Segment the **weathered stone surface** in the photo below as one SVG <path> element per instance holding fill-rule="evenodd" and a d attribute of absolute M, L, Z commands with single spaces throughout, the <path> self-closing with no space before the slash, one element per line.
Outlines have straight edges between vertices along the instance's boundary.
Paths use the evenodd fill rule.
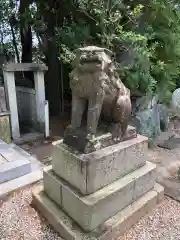
<path fill-rule="evenodd" d="M 135 171 L 99 190 L 92 194 L 85 196 L 81 195 L 66 182 L 54 175 L 51 167 L 46 168 L 44 176 L 46 177 L 44 184 L 45 191 L 49 197 L 62 207 L 85 231 L 91 231 L 125 207 L 133 202 L 141 196 L 148 191 L 153 188 L 155 183 L 156 165 L 155 165 L 147 161 L 146 165 Z"/>
<path fill-rule="evenodd" d="M 180 161 L 175 161 L 177 162 L 172 162 L 169 166 L 160 168 L 157 180 L 164 188 L 164 190 L 165 194 L 171 197 L 176 200 L 180 201 Z"/>
<path fill-rule="evenodd" d="M 74 68 L 70 75 L 70 85 L 72 92 L 72 115 L 71 124 L 65 134 L 65 143 L 72 146 L 72 140 L 69 135 L 69 129 L 75 130 L 82 127 L 82 122 L 83 114 L 86 113 L 87 117 L 86 131 L 87 139 L 92 140 L 96 134 L 100 116 L 102 114 L 105 121 L 113 124 L 112 132 L 112 139 L 114 143 L 122 141 L 127 132 L 128 122 L 131 116 L 131 107 L 130 90 L 127 89 L 119 77 L 112 59 L 113 54 L 110 50 L 94 46 L 89 46 L 87 47 L 76 49 L 76 56 L 73 67 Z M 88 108 L 86 108 L 86 103 L 88 103 Z M 74 144 L 77 143 L 73 141 Z"/>
<path fill-rule="evenodd" d="M 142 111 L 137 112 L 135 117 L 136 121 L 137 123 L 138 121 L 137 127 L 137 131 L 138 133 L 143 135 L 151 139 L 153 139 L 160 134 L 161 131 L 160 126 L 160 118 L 158 110 L 158 106 L 156 105 L 151 109 L 149 109 Z"/>
<path fill-rule="evenodd" d="M 123 176 L 144 165 L 146 161 L 145 153 L 147 149 L 147 138 L 139 135 L 138 134 L 137 138 L 116 144 L 89 154 L 82 154 L 74 151 L 66 145 L 65 145 L 60 141 L 53 143 L 54 146 L 52 160 L 52 164 L 54 172 L 62 178 L 78 189 L 81 193 L 86 194 L 92 193 L 105 186 L 109 184 Z"/>
<path fill-rule="evenodd" d="M 70 127 L 70 129 L 66 128 L 66 136 L 64 140 L 65 144 L 69 145 L 79 151 L 85 153 L 90 153 L 101 149 L 115 144 L 115 142 L 113 139 L 111 131 L 112 131 L 111 127 L 109 128 L 105 126 L 100 126 L 95 137 L 92 139 L 88 139 L 86 130 L 82 127 L 79 129 L 72 130 Z M 122 141 L 126 141 L 137 137 L 136 128 L 132 127 L 133 126 L 128 126 L 126 134 L 121 140 Z M 121 141 L 117 141 L 116 144 L 119 142 Z"/>
<path fill-rule="evenodd" d="M 5 113 L 1 114 L 0 115 L 0 135 L 1 139 L 7 143 L 10 143 L 11 141 L 11 134 L 10 123 L 9 114 L 3 114 Z"/>
<path fill-rule="evenodd" d="M 6 112 L 7 110 L 7 106 L 6 102 L 5 93 L 4 87 L 1 86 L 0 89 L 0 112 Z"/>
<path fill-rule="evenodd" d="M 169 132 L 165 132 L 167 133 L 167 139 L 164 139 L 163 141 L 163 136 L 159 141 L 159 138 L 156 142 L 157 146 L 159 146 L 159 147 L 172 150 L 176 148 L 180 145 L 180 138 L 179 136 L 175 136 L 175 134 L 172 135 L 171 133 L 169 134 Z M 168 136 L 168 134 L 169 135 L 169 139 Z"/>
<path fill-rule="evenodd" d="M 16 89 L 15 84 L 15 77 L 13 72 L 7 72 L 3 71 L 4 79 L 5 88 L 8 105 L 9 110 L 11 114 L 11 119 L 10 117 L 11 122 L 11 126 L 12 138 L 15 139 L 20 137 L 19 120 L 17 105 Z"/>
<path fill-rule="evenodd" d="M 62 203 L 62 188 L 56 175 L 52 174 L 49 174 L 48 168 L 49 169 L 52 167 L 46 167 L 44 171 L 43 172 L 43 177 L 44 189 L 47 195 L 56 202 L 60 204 Z"/>
<path fill-rule="evenodd" d="M 166 108 L 168 107 L 162 104 L 158 104 L 158 109 L 160 120 L 160 127 L 162 131 L 166 131 L 168 128 L 168 127 L 170 120 L 169 113 L 170 115 L 169 110 L 170 109 Z"/>
<path fill-rule="evenodd" d="M 89 233 L 84 232 L 74 223 L 72 219 L 65 214 L 55 203 L 48 198 L 46 194 L 44 194 L 42 185 L 36 186 L 33 192 L 33 204 L 38 207 L 41 212 L 60 235 L 62 237 L 66 240 L 114 240 L 116 239 L 129 229 L 142 217 L 154 208 L 159 201 L 159 196 L 163 197 L 163 188 L 156 184 L 154 188 L 141 197 L 133 203 L 119 212 L 100 226 L 93 231 Z"/>
<path fill-rule="evenodd" d="M 48 70 L 47 66 L 43 65 L 44 64 L 30 63 L 10 63 L 8 64 L 7 64 L 3 66 L 3 70 L 7 72 L 25 71 L 35 71 L 33 72 L 42 71 L 46 71 Z"/>
<path fill-rule="evenodd" d="M 133 119 L 132 124 L 137 127 L 137 132 L 151 139 L 154 139 L 160 135 L 161 131 L 163 131 L 167 130 L 169 122 L 169 110 L 166 106 L 162 104 L 158 104 L 158 96 L 151 97 L 147 96 L 145 96 L 136 100 L 136 103 L 133 110 Z"/>

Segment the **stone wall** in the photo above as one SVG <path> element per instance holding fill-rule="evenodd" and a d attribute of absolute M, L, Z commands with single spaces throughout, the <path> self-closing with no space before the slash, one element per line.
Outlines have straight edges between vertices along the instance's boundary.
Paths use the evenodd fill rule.
<path fill-rule="evenodd" d="M 36 128 L 37 123 L 37 119 L 36 102 L 36 93 L 35 89 L 23 87 L 16 87 L 17 102 L 18 108 L 19 121 L 24 124 L 30 127 L 35 128 Z"/>

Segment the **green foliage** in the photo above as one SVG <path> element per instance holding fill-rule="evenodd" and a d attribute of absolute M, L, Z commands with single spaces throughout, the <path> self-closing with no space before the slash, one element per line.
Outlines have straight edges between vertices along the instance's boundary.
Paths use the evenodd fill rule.
<path fill-rule="evenodd" d="M 90 44 L 104 46 L 113 50 L 116 54 L 117 68 L 123 81 L 132 90 L 139 90 L 142 94 L 149 93 L 158 93 L 161 99 L 165 101 L 169 100 L 171 93 L 174 89 L 180 72 L 180 13 L 176 6 L 175 1 L 161 0 L 153 0 L 148 4 L 137 4 L 129 2 L 129 4 L 122 0 L 103 0 L 89 0 L 91 1 L 83 0 L 79 2 L 79 12 L 84 13 L 85 18 L 79 18 L 79 21 L 68 24 L 59 30 L 58 37 L 63 60 L 68 63 L 74 58 L 73 49 L 83 45 Z M 124 55 L 124 59 L 120 58 Z"/>
<path fill-rule="evenodd" d="M 180 10 L 177 9 L 176 1 L 161 0 L 159 1 L 153 0 L 151 5 L 147 6 L 145 10 L 144 16 L 145 24 L 144 26 L 146 30 L 145 32 L 149 39 L 149 46 L 154 45 L 155 50 L 153 55 L 151 58 L 152 65 L 151 68 L 151 75 L 156 79 L 157 83 L 156 89 L 160 96 L 163 101 L 168 101 L 171 96 L 171 92 L 176 88 L 176 82 L 179 77 L 180 71 Z"/>
<path fill-rule="evenodd" d="M 46 14 L 53 13 L 55 17 L 50 24 L 54 25 L 56 41 L 59 51 L 60 58 L 68 67 L 74 58 L 73 50 L 81 46 L 90 45 L 94 45 L 103 46 L 110 49 L 116 53 L 116 63 L 117 69 L 122 79 L 125 83 L 132 91 L 137 90 L 143 94 L 153 94 L 158 93 L 162 101 L 167 101 L 171 98 L 171 93 L 177 85 L 180 86 L 179 80 L 180 74 L 180 11 L 177 7 L 179 1 L 171 0 L 161 0 L 141 1 L 144 4 L 138 4 L 139 1 L 123 0 L 78 0 L 55 1 L 51 1 L 51 5 L 48 1 L 36 0 L 25 14 L 24 18 L 31 23 L 35 33 L 39 36 L 39 44 L 43 45 L 43 53 L 48 53 L 45 49 L 47 40 L 50 34 L 47 30 L 49 18 L 46 18 Z M 17 0 L 1 0 L 0 5 L 0 24 L 1 42 L 6 42 L 7 46 L 11 45 L 11 31 L 9 27 L 9 18 L 13 12 L 18 20 L 17 7 Z M 16 35 L 19 34 L 17 28 Z"/>
<path fill-rule="evenodd" d="M 90 43 L 92 38 L 90 34 L 90 32 L 89 27 L 84 23 L 82 22 L 78 24 L 73 23 L 69 26 L 65 26 L 65 27 L 59 29 L 57 33 L 58 39 L 59 47 L 61 50 L 61 57 L 64 63 L 66 63 L 70 64 L 74 58 L 75 57 L 74 52 L 74 50 L 80 46 L 82 46 Z"/>
<path fill-rule="evenodd" d="M 12 39 L 13 39 L 12 32 L 11 23 L 14 29 L 14 33 L 16 34 L 16 39 L 20 38 L 19 37 L 18 31 L 16 23 L 16 19 L 18 6 L 18 2 L 14 0 L 1 0 L 0 3 L 0 41 L 1 47 L 0 45 L 1 51 L 8 52 L 12 54 L 15 54 L 15 50 L 14 48 Z M 18 46 L 18 41 L 17 44 Z"/>

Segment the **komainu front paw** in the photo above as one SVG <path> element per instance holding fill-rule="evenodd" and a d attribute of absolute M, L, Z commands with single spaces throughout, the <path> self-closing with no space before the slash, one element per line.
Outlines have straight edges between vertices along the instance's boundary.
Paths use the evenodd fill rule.
<path fill-rule="evenodd" d="M 122 135 L 122 131 L 121 124 L 117 123 L 119 124 L 114 124 L 112 131 L 112 138 L 114 142 L 117 142 L 121 141 L 123 136 Z"/>
<path fill-rule="evenodd" d="M 95 137 L 95 135 L 91 133 L 88 133 L 86 138 L 88 139 L 86 140 L 93 140 Z"/>

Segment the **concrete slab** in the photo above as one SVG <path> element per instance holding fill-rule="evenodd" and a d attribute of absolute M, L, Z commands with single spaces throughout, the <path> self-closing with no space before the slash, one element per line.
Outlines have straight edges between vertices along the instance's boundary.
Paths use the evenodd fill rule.
<path fill-rule="evenodd" d="M 31 170 L 31 166 L 29 161 L 25 159 L 23 161 L 21 160 L 14 161 L 1 164 L 0 171 L 0 183 L 5 183 L 3 182 L 9 181 L 18 177 L 28 174 Z"/>
<path fill-rule="evenodd" d="M 148 148 L 148 142 L 147 138 L 139 135 L 136 138 L 116 144 L 94 152 L 89 154 L 82 154 L 71 149 L 71 148 L 59 141 L 53 143 L 52 165 L 55 173 L 76 188 L 83 194 L 90 194 L 107 185 L 133 171 L 145 165 L 146 161 L 146 152 Z"/>
<path fill-rule="evenodd" d="M 3 182 L 9 181 L 18 177 L 22 176 L 31 172 L 31 165 L 29 161 L 26 156 L 24 156 L 15 149 L 13 148 L 11 144 L 8 144 L 1 142 L 0 147 L 0 159 L 1 163 L 0 174 L 0 183 L 5 183 Z"/>
<path fill-rule="evenodd" d="M 13 144 L 7 144 L 0 140 L 0 162 L 1 164 L 3 158 L 4 163 L 0 165 L 0 199 L 2 198 L 13 191 L 38 181 L 42 179 L 43 174 L 42 171 L 43 165 L 34 157 L 16 145 L 12 143 Z M 3 157 L 5 154 L 7 158 Z"/>
<path fill-rule="evenodd" d="M 0 184 L 0 199 L 2 199 L 6 196 L 13 192 L 14 191 L 21 189 L 27 186 L 35 183 L 43 179 L 43 174 L 42 170 L 37 170 L 39 171 L 34 171 L 26 175 L 19 177 L 7 182 Z"/>
<path fill-rule="evenodd" d="M 22 160 L 22 162 L 25 158 L 15 150 L 12 148 L 10 147 L 6 149 L 2 149 L 1 148 L 0 153 L 7 161 L 8 162 L 12 162 L 18 160 Z"/>
<path fill-rule="evenodd" d="M 100 226 L 90 233 L 86 233 L 81 230 L 74 222 L 71 218 L 67 215 L 44 193 L 42 184 L 39 184 L 34 188 L 33 193 L 33 205 L 37 207 L 48 221 L 55 229 L 60 235 L 60 236 L 66 240 L 114 240 L 121 236 L 128 230 L 141 218 L 153 209 L 156 205 L 162 199 L 163 195 L 163 188 L 156 184 L 153 189 L 142 196 L 137 200 L 133 203 L 119 212 L 114 216 L 105 222 Z M 161 198 L 158 197 L 161 196 Z"/>
<path fill-rule="evenodd" d="M 147 162 L 146 165 L 140 168 L 107 186 L 99 190 L 92 194 L 84 196 L 74 189 L 66 182 L 61 179 L 55 175 L 50 167 L 45 168 L 44 173 L 44 185 L 45 193 L 60 206 L 61 206 L 68 215 L 73 219 L 86 231 L 91 231 L 122 209 L 136 200 L 141 196 L 154 187 L 156 176 L 156 165 L 149 162 Z"/>
<path fill-rule="evenodd" d="M 30 154 L 15 144 L 11 144 L 11 145 L 13 148 L 14 149 L 20 154 L 24 156 L 24 157 L 28 159 L 31 165 L 31 172 L 37 171 L 43 168 L 44 165 L 38 160 L 36 156 Z"/>

